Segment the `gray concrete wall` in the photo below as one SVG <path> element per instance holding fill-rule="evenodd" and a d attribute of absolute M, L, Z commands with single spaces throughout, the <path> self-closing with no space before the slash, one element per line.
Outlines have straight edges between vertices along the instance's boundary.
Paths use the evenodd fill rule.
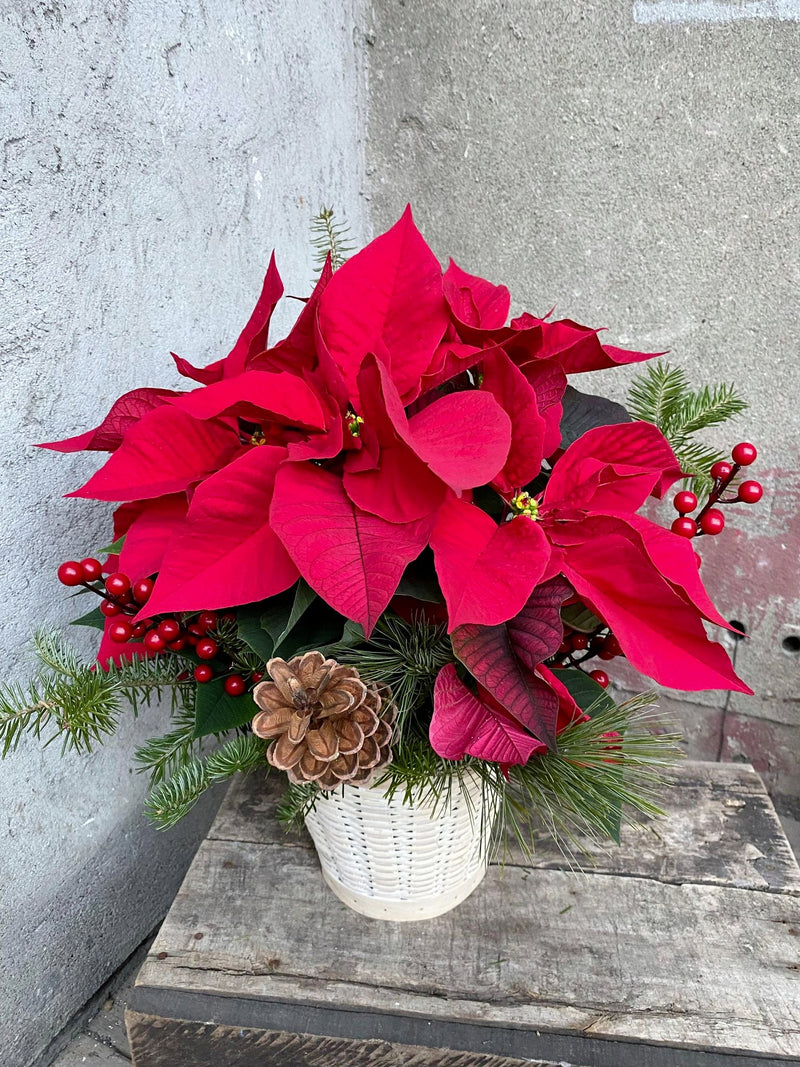
<path fill-rule="evenodd" d="M 757 696 L 665 694 L 664 705 L 684 721 L 692 752 L 704 758 L 749 758 L 762 770 L 784 810 L 799 807 L 800 654 L 782 649 L 784 638 L 800 633 L 800 497 L 799 462 L 800 232 L 800 5 L 643 0 L 375 0 L 372 30 L 368 170 L 375 226 L 391 222 L 410 199 L 421 227 L 441 258 L 451 253 L 465 268 L 510 286 L 517 307 L 543 314 L 557 303 L 557 315 L 608 328 L 610 342 L 650 350 L 671 349 L 670 360 L 687 368 L 697 382 L 735 379 L 752 406 L 748 415 L 717 437 L 722 444 L 751 439 L 762 452 L 754 473 L 767 489 L 764 503 L 751 511 L 730 509 L 726 534 L 703 542 L 703 573 L 723 612 L 746 623 L 751 638 L 736 647 L 737 665 Z M 630 374 L 623 369 L 593 376 L 583 387 L 622 397 Z M 616 664 L 611 672 L 619 684 L 634 688 L 637 680 Z"/>
<path fill-rule="evenodd" d="M 110 506 L 60 498 L 83 482 L 97 463 L 87 456 L 64 457 L 30 448 L 30 443 L 71 435 L 95 424 L 118 394 L 137 385 L 178 385 L 169 349 L 201 364 L 227 352 L 253 305 L 273 246 L 290 293 L 307 294 L 312 271 L 307 228 L 310 215 L 332 201 L 349 216 L 356 238 L 362 237 L 360 118 L 364 82 L 354 36 L 359 0 L 113 0 L 105 3 L 22 0 L 4 5 L 0 22 L 0 108 L 3 156 L 0 288 L 1 493 L 0 634 L 4 678 L 26 678 L 31 662 L 24 648 L 32 625 L 71 617 L 55 578 L 56 565 L 108 543 Z M 133 746 L 162 727 L 165 711 L 155 708 L 123 726 L 118 744 L 89 758 L 59 758 L 56 745 L 43 752 L 30 743 L 0 766 L 0 1059 L 5 1067 L 21 1067 L 31 1060 L 165 912 L 211 812 L 207 809 L 170 835 L 148 831 L 139 813 L 146 783 L 128 770 Z"/>

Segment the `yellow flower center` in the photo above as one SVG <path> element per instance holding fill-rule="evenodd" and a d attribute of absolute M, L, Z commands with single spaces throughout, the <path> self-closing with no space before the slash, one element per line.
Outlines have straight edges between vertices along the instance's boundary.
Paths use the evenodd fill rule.
<path fill-rule="evenodd" d="M 538 517 L 539 505 L 532 495 L 525 491 L 522 491 L 512 498 L 511 503 L 512 508 L 517 515 L 522 515 L 535 521 Z"/>

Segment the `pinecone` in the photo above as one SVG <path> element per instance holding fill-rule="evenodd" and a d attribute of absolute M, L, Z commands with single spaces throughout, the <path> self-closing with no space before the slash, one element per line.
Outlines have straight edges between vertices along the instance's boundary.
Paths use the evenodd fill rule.
<path fill-rule="evenodd" d="M 396 712 L 390 702 L 391 692 L 385 685 L 363 682 L 356 669 L 325 658 L 316 650 L 288 660 L 272 658 L 265 668 L 273 681 L 261 681 L 254 689 L 253 698 L 261 710 L 253 719 L 252 728 L 257 737 L 275 739 L 266 756 L 272 765 L 287 772 L 291 781 L 297 784 L 313 783 L 323 790 L 331 790 L 343 783 L 368 785 L 377 771 L 392 762 L 391 743 Z"/>

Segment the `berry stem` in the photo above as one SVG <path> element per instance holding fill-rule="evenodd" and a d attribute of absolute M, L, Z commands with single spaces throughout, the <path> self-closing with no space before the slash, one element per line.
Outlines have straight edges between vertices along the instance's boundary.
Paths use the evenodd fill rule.
<path fill-rule="evenodd" d="M 727 499 L 723 499 L 722 495 L 727 487 L 734 479 L 742 467 L 738 464 L 733 464 L 730 473 L 724 478 L 715 478 L 714 485 L 708 499 L 696 518 L 698 528 L 695 537 L 704 536 L 705 532 L 702 530 L 700 521 L 706 513 L 718 503 L 728 503 L 733 502 L 737 498 Z"/>

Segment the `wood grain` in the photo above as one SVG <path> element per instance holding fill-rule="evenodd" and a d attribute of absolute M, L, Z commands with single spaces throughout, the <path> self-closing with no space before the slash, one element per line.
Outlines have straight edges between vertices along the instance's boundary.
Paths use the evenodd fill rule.
<path fill-rule="evenodd" d="M 405 1045 L 381 1040 L 360 1041 L 348 1038 L 335 1038 L 170 1019 L 128 1011 L 126 1017 L 129 1033 L 139 1052 L 134 1061 L 137 1067 L 287 1067 L 330 1067 L 333 1063 L 351 1067 L 558 1067 L 554 1063 Z"/>
<path fill-rule="evenodd" d="M 661 800 L 669 818 L 652 821 L 646 829 L 624 827 L 621 845 L 607 850 L 592 849 L 591 872 L 623 874 L 674 883 L 695 882 L 761 890 L 800 892 L 800 871 L 762 781 L 750 765 L 687 762 L 674 769 L 674 781 Z M 273 815 L 285 784 L 275 774 L 266 779 L 260 773 L 233 781 L 209 835 L 211 839 L 282 845 L 313 852 L 313 845 L 306 834 L 285 833 Z M 555 844 L 545 837 L 538 841 L 535 857 L 529 861 L 512 841 L 501 858 L 504 865 L 565 869 L 569 866 Z"/>
<path fill-rule="evenodd" d="M 426 923 L 393 924 L 364 919 L 342 906 L 324 886 L 313 850 L 301 835 L 286 842 L 272 815 L 276 795 L 251 781 L 236 783 L 192 866 L 137 981 L 132 1007 L 149 1014 L 255 1029 L 444 1048 L 516 1059 L 534 1058 L 615 1067 L 751 1065 L 800 1061 L 800 874 L 758 777 L 747 767 L 698 764 L 684 766 L 667 799 L 673 815 L 660 832 L 626 836 L 620 855 L 601 855 L 591 874 L 572 873 L 557 852 L 542 847 L 531 866 L 518 854 L 490 870 L 483 885 L 455 911 Z"/>

